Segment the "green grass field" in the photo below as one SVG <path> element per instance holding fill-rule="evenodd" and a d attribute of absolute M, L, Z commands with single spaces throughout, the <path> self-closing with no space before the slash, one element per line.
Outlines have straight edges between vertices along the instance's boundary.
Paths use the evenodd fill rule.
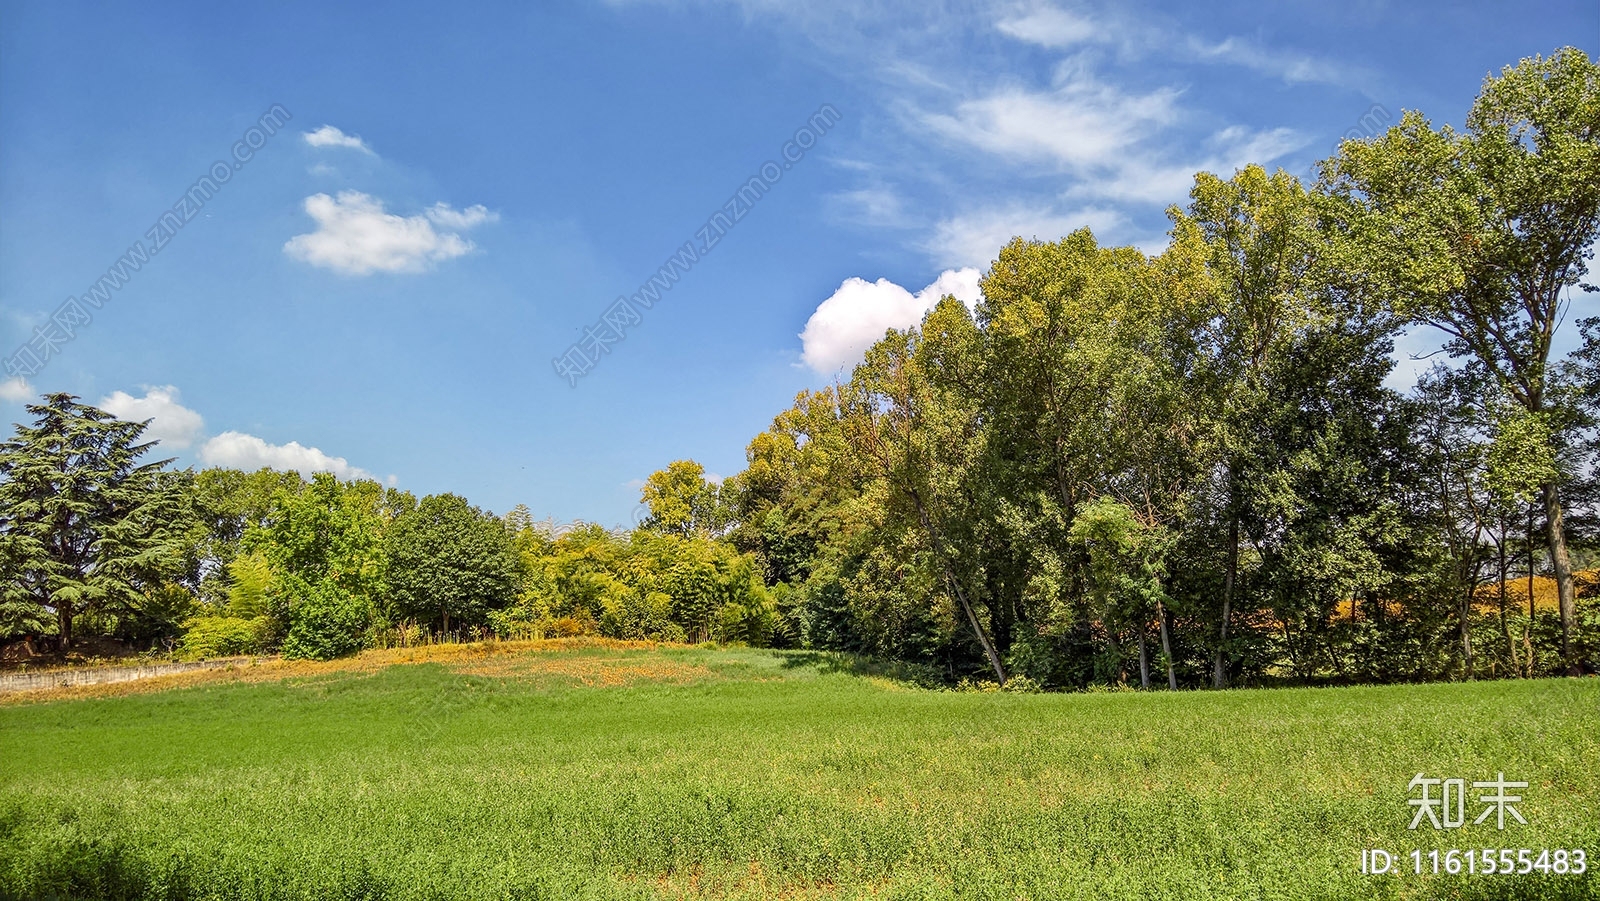
<path fill-rule="evenodd" d="M 1362 876 L 1361 849 L 1583 848 L 1600 863 L 1600 679 L 1330 689 L 1034 695 L 930 691 L 851 671 L 818 655 L 737 649 L 582 647 L 205 683 L 120 696 L 13 701 L 0 707 L 0 897 L 405 899 L 650 898 L 1600 898 L 1600 876 Z M 1416 774 L 1524 780 L 1523 825 L 1473 827 L 1408 832 L 1407 782 Z"/>

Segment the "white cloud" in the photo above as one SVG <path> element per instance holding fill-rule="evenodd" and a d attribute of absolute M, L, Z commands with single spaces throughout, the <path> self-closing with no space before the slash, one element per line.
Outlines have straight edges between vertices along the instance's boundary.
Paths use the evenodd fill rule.
<path fill-rule="evenodd" d="M 352 275 L 365 275 L 375 272 L 421 272 L 436 262 L 466 255 L 475 245 L 452 231 L 435 230 L 434 223 L 446 228 L 466 229 L 497 218 L 481 205 L 457 211 L 442 203 L 430 207 L 426 215 L 404 217 L 385 211 L 383 201 L 357 191 L 341 191 L 335 198 L 321 192 L 305 199 L 305 211 L 317 222 L 317 231 L 292 237 L 284 246 L 285 253 L 309 264 Z"/>
<path fill-rule="evenodd" d="M 1257 131 L 1235 126 L 1221 130 L 1205 142 L 1210 151 L 1201 158 L 1182 163 L 1157 162 L 1135 155 L 1129 157 L 1113 170 L 1098 178 L 1085 180 L 1066 193 L 1068 197 L 1084 196 L 1122 201 L 1143 202 L 1162 206 L 1185 203 L 1197 172 L 1207 171 L 1228 179 L 1237 170 L 1251 163 L 1266 165 L 1288 153 L 1306 146 L 1308 141 L 1305 135 L 1287 127 Z"/>
<path fill-rule="evenodd" d="M 962 101 L 949 113 L 923 116 L 924 124 L 938 134 L 1007 159 L 1031 164 L 1052 163 L 1076 179 L 1064 196 L 1165 205 L 1184 201 L 1196 172 L 1206 170 L 1228 177 L 1238 168 L 1250 162 L 1266 164 L 1308 144 L 1305 136 L 1289 127 L 1254 130 L 1239 126 L 1224 128 L 1205 140 L 1206 152 L 1197 158 L 1173 162 L 1157 135 L 1181 119 L 1177 90 L 1163 89 L 1133 96 L 1103 83 L 1070 61 L 1057 72 L 1057 87 L 1045 92 L 1011 87 L 983 97 Z M 953 239 L 942 231 L 932 242 L 947 247 Z M 975 257 L 965 255 L 961 264 L 977 265 Z"/>
<path fill-rule="evenodd" d="M 316 472 L 330 472 L 341 479 L 371 478 L 371 474 L 350 464 L 345 458 L 331 456 L 314 447 L 307 447 L 293 441 L 283 445 L 271 444 L 258 437 L 235 431 L 227 431 L 206 441 L 199 450 L 199 457 L 207 466 L 218 466 L 250 471 L 266 468 L 284 472 L 295 471 L 308 478 Z"/>
<path fill-rule="evenodd" d="M 915 294 L 883 277 L 873 283 L 854 277 L 848 279 L 814 311 L 801 335 L 804 363 L 819 373 L 831 373 L 860 361 L 866 349 L 882 337 L 888 329 L 903 329 L 913 326 L 946 295 L 953 295 L 970 307 L 980 299 L 979 283 L 980 273 L 974 268 L 945 271 L 931 284 Z"/>
<path fill-rule="evenodd" d="M 21 402 L 31 399 L 36 394 L 33 387 L 24 377 L 18 376 L 0 382 L 0 401 Z"/>
<path fill-rule="evenodd" d="M 1287 83 L 1319 83 L 1339 86 L 1362 82 L 1371 78 L 1360 70 L 1304 54 L 1271 50 L 1242 38 L 1230 37 L 1215 44 L 1207 44 L 1191 36 L 1186 45 L 1189 52 L 1200 61 L 1233 64 L 1281 79 Z"/>
<path fill-rule="evenodd" d="M 435 204 L 426 211 L 427 218 L 442 227 L 451 229 L 466 230 L 485 223 L 498 221 L 498 214 L 491 212 L 483 205 L 474 205 L 458 211 L 453 209 L 447 204 L 441 202 Z"/>
<path fill-rule="evenodd" d="M 370 473 L 349 463 L 347 459 L 330 455 L 315 447 L 308 447 L 292 441 L 282 445 L 271 444 L 258 437 L 236 431 L 227 431 L 203 441 L 196 452 L 199 461 L 208 466 L 219 466 L 254 471 L 264 467 L 286 472 L 295 471 L 308 478 L 315 472 L 330 472 L 342 479 L 373 478 Z M 100 400 L 97 406 L 120 419 L 139 422 L 150 421 L 144 437 L 160 441 L 166 448 L 187 448 L 203 439 L 204 421 L 200 413 L 181 405 L 178 388 L 170 386 L 144 386 L 144 396 L 134 396 L 122 391 L 115 391 Z M 396 485 L 397 477 L 390 475 L 387 484 Z M 0 383 L 1 391 L 10 383 Z"/>
<path fill-rule="evenodd" d="M 199 438 L 204 428 L 203 418 L 199 413 L 181 405 L 178 388 L 170 386 L 145 386 L 145 396 L 136 397 L 119 390 L 101 399 L 96 406 L 123 420 L 137 422 L 150 421 L 143 437 L 147 440 L 155 440 L 169 448 L 187 448 Z"/>
<path fill-rule="evenodd" d="M 984 97 L 959 102 L 952 113 L 925 115 L 925 125 L 945 137 L 1020 162 L 1052 162 L 1071 172 L 1115 164 L 1133 147 L 1176 117 L 1177 90 L 1162 89 L 1140 95 L 1125 93 L 1077 72 L 1055 89 L 1041 92 L 1009 87 Z"/>
<path fill-rule="evenodd" d="M 1088 227 L 1100 236 L 1122 225 L 1125 220 L 1121 213 L 1111 209 L 1088 208 L 1062 213 L 1047 208 L 1010 205 L 975 210 L 942 220 L 935 227 L 934 235 L 923 246 L 939 266 L 986 268 L 997 256 L 1000 249 L 1014 237 L 1054 242 L 1080 228 Z"/>
<path fill-rule="evenodd" d="M 899 195 L 890 189 L 882 187 L 869 187 L 856 190 L 835 193 L 826 198 L 833 215 L 837 218 L 858 226 L 889 228 L 905 228 L 915 221 L 907 213 Z"/>
<path fill-rule="evenodd" d="M 995 25 L 1000 32 L 1019 40 L 1050 48 L 1062 48 L 1090 42 L 1104 41 L 1108 36 L 1104 26 L 1071 12 L 1050 6 L 1043 6 L 1023 15 L 1003 19 Z"/>
<path fill-rule="evenodd" d="M 1182 26 L 1161 16 L 1132 16 L 1125 12 L 1108 11 L 1106 15 L 1094 17 L 1048 5 L 1039 5 L 1024 13 L 1001 18 L 994 27 L 1011 38 L 1046 48 L 1063 50 L 1093 44 L 1116 44 L 1128 58 L 1143 58 L 1155 55 L 1201 64 L 1236 65 L 1292 84 L 1311 83 L 1358 87 L 1372 81 L 1372 74 L 1359 67 L 1294 51 L 1267 47 L 1243 37 L 1231 36 L 1212 43 L 1187 32 Z"/>
<path fill-rule="evenodd" d="M 370 155 L 377 155 L 359 136 L 347 134 L 335 126 L 325 124 L 314 131 L 303 133 L 303 138 L 308 145 L 315 147 L 331 147 L 355 149 Z"/>

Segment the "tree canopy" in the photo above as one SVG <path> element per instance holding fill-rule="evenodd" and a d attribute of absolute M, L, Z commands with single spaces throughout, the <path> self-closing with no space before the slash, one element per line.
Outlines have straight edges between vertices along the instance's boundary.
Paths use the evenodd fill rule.
<path fill-rule="evenodd" d="M 0 584 L 8 627 L 15 631 L 37 631 L 46 619 L 53 619 L 63 647 L 71 647 L 78 616 L 134 611 L 176 566 L 182 518 L 182 494 L 161 469 L 169 461 L 139 462 L 154 444 L 139 442 L 146 425 L 122 421 L 58 392 L 27 408 L 37 418 L 32 426 L 18 426 L 16 436 L 0 445 L 0 558 L 7 576 Z"/>

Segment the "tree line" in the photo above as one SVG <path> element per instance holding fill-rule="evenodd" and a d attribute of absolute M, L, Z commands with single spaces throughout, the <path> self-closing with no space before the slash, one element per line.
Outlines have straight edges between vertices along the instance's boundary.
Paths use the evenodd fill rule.
<path fill-rule="evenodd" d="M 447 634 L 521 638 L 589 634 L 667 641 L 722 641 L 852 651 L 919 665 L 938 678 L 1055 689 L 1120 684 L 1168 688 L 1332 681 L 1384 681 L 1593 672 L 1600 658 L 1600 601 L 1592 589 L 1600 415 L 1600 319 L 1576 318 L 1578 349 L 1561 357 L 1554 350 L 1600 235 L 1600 66 L 1571 47 L 1490 76 L 1460 132 L 1410 111 L 1385 135 L 1344 143 L 1311 183 L 1251 165 L 1226 178 L 1200 172 L 1160 254 L 1102 245 L 1085 229 L 1052 243 L 1013 239 L 988 270 L 975 309 L 947 296 L 914 328 L 888 331 L 845 380 L 802 394 L 748 445 L 746 470 L 715 485 L 693 461 L 672 462 L 643 486 L 651 517 L 631 532 L 543 530 L 522 506 L 499 518 L 450 493 L 422 498 L 366 480 L 168 468 L 131 424 L 61 394 L 47 395 L 0 451 L 0 637 L 38 634 L 69 645 L 83 630 L 198 656 L 271 650 L 313 658 Z M 1404 393 L 1388 386 L 1396 337 L 1424 325 L 1443 336 L 1440 361 Z"/>
<path fill-rule="evenodd" d="M 139 463 L 157 444 L 139 439 L 147 424 L 120 421 L 68 394 L 50 394 L 28 409 L 37 419 L 0 446 L 0 557 L 5 579 L 0 601 L 0 637 L 39 636 L 69 649 L 84 631 L 141 646 L 167 647 L 183 658 L 280 651 L 290 658 L 328 659 L 362 649 L 428 640 L 500 637 L 518 639 L 595 634 L 642 640 L 771 642 L 776 617 L 753 558 L 697 532 L 664 521 L 625 535 L 591 525 L 558 535 L 536 523 L 522 505 L 500 518 L 451 493 L 422 497 L 366 479 L 342 481 L 325 472 L 306 480 L 294 472 L 168 469 L 169 460 Z"/>

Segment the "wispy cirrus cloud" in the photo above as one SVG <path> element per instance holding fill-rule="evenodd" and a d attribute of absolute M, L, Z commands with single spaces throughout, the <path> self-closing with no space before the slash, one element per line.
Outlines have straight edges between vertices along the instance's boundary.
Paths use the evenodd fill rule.
<path fill-rule="evenodd" d="M 1061 211 L 1048 204 L 1007 203 L 975 207 L 938 221 L 921 248 L 940 266 L 987 268 L 1002 247 L 1014 237 L 1052 242 L 1081 228 L 1090 228 L 1100 237 L 1125 225 L 1126 217 L 1117 210 L 1104 207 L 1088 207 Z"/>
<path fill-rule="evenodd" d="M 904 11 L 890 4 L 821 0 L 700 0 L 704 5 L 737 7 L 749 20 L 762 20 L 809 38 L 831 69 L 851 72 L 868 91 L 878 90 L 890 125 L 850 158 L 860 161 L 861 182 L 826 198 L 832 218 L 866 229 L 899 228 L 941 268 L 986 265 L 1013 235 L 1054 240 L 1080 226 L 1090 226 L 1103 241 L 1132 242 L 1148 252 L 1164 245 L 1164 207 L 1185 202 L 1196 171 L 1228 175 L 1246 163 L 1275 164 L 1310 144 L 1296 122 L 1272 121 L 1278 105 L 1262 105 L 1260 114 L 1239 110 L 1228 95 L 1242 82 L 1331 85 L 1360 92 L 1369 77 L 1360 67 L 1303 47 L 1293 39 L 1270 39 L 1270 24 L 1246 38 L 1227 17 L 1196 20 L 1145 6 L 1137 9 L 1090 0 L 981 0 L 977 3 L 933 2 L 909 29 Z M 893 194 L 884 188 L 884 171 L 894 171 Z"/>
<path fill-rule="evenodd" d="M 1274 47 L 1236 34 L 1208 40 L 1160 16 L 1144 13 L 1136 17 L 1122 10 L 1094 13 L 1080 6 L 1065 7 L 1047 3 L 1040 3 L 1002 15 L 994 25 L 996 31 L 1021 42 L 1053 50 L 1068 50 L 1097 45 L 1115 45 L 1123 55 L 1136 59 L 1161 56 L 1188 63 L 1238 66 L 1293 84 L 1324 84 L 1361 88 L 1373 81 L 1373 75 L 1363 67 L 1291 47 Z"/>
<path fill-rule="evenodd" d="M 841 192 L 828 196 L 826 200 L 835 218 L 855 224 L 881 228 L 909 228 L 916 222 L 908 213 L 901 197 L 897 192 L 885 186 L 876 185 L 853 190 Z"/>
<path fill-rule="evenodd" d="M 1292 129 L 1280 128 L 1257 131 L 1240 126 L 1233 126 L 1217 132 L 1202 142 L 1199 155 L 1173 162 L 1133 153 L 1098 177 L 1078 182 L 1062 193 L 1065 199 L 1089 198 L 1101 202 L 1112 201 L 1164 206 L 1184 202 L 1198 172 L 1205 171 L 1227 176 L 1250 163 L 1267 164 L 1307 145 L 1309 137 Z"/>
<path fill-rule="evenodd" d="M 1001 33 L 1018 40 L 1049 48 L 1061 49 L 1089 43 L 1102 43 L 1112 38 L 1111 30 L 1103 23 L 1095 21 L 1082 13 L 1048 5 L 1043 5 L 1002 17 L 995 26 Z"/>
<path fill-rule="evenodd" d="M 1065 53 L 1051 72 L 1049 85 L 1033 85 L 1014 77 L 1004 84 L 964 91 L 919 114 L 921 128 L 953 147 L 982 153 L 1033 178 L 1052 172 L 1061 182 L 1054 200 L 999 198 L 964 205 L 964 212 L 938 220 L 922 245 L 939 265 L 985 265 L 1012 235 L 1052 240 L 1080 226 L 1092 227 L 1099 237 L 1135 241 L 1153 250 L 1153 234 L 1133 234 L 1128 225 L 1142 212 L 1184 202 L 1197 171 L 1212 171 L 1226 176 L 1247 163 L 1269 164 L 1307 145 L 1310 137 L 1286 126 L 1212 125 L 1209 135 L 1195 127 L 1208 117 L 1198 115 L 1187 89 L 1175 83 L 1134 88 L 1100 70 L 1095 54 L 1074 52 L 1093 45 L 1116 44 L 1121 54 L 1135 58 L 1161 47 L 1178 47 L 1185 58 L 1203 63 L 1230 63 L 1298 81 L 1331 80 L 1340 76 L 1335 67 L 1285 53 L 1269 53 L 1256 44 L 1232 38 L 1212 45 L 1174 38 L 1159 24 L 1140 23 L 1042 3 L 1000 18 L 993 27 L 1010 38 Z"/>
<path fill-rule="evenodd" d="M 1185 42 L 1188 50 L 1197 61 L 1211 61 L 1241 66 L 1292 84 L 1313 83 L 1336 85 L 1356 85 L 1365 83 L 1371 77 L 1365 70 L 1306 53 L 1270 49 L 1250 40 L 1234 36 L 1210 44 L 1192 37 Z"/>
<path fill-rule="evenodd" d="M 924 114 L 923 121 L 931 131 L 953 142 L 968 145 L 1017 162 L 1054 164 L 1069 172 L 1111 165 L 1158 128 L 1175 120 L 1177 90 L 1165 89 L 1139 94 L 1126 93 L 1089 76 L 1074 76 L 1052 90 L 1031 90 L 1014 86 L 958 102 L 950 112 Z"/>

